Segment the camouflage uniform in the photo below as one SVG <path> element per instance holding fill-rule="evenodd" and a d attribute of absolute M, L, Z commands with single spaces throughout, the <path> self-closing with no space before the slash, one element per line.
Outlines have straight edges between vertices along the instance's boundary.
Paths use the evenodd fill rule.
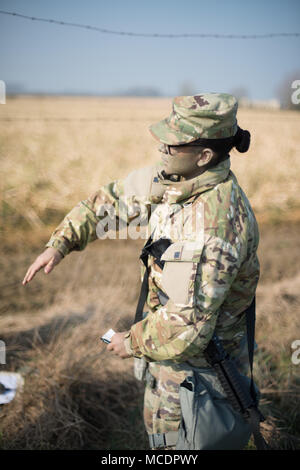
<path fill-rule="evenodd" d="M 73 250 L 82 250 L 90 242 L 97 238 L 96 230 L 108 214 L 101 209 L 106 205 L 112 205 L 115 210 L 116 231 L 123 219 L 128 226 L 136 217 L 150 215 L 149 230 L 154 241 L 162 237 L 168 237 L 172 242 L 161 258 L 166 262 L 162 270 L 153 259 L 149 257 L 149 292 L 147 300 L 147 317 L 132 326 L 125 342 L 126 349 L 137 358 L 145 358 L 149 364 L 149 370 L 156 380 L 155 387 L 147 385 L 145 395 L 144 418 L 148 434 L 164 433 L 178 430 L 180 419 L 179 385 L 191 371 L 191 367 L 208 367 L 203 353 L 215 329 L 227 350 L 241 362 L 245 340 L 245 310 L 250 304 L 254 296 L 259 276 L 259 264 L 256 252 L 258 247 L 258 227 L 249 202 L 230 169 L 230 158 L 192 179 L 175 182 L 162 178 L 160 165 L 133 171 L 124 181 L 117 181 L 105 186 L 75 207 L 56 229 L 47 245 L 57 248 L 64 256 Z M 152 126 L 150 130 L 159 141 L 172 145 L 188 143 L 203 137 L 212 139 L 233 136 L 237 129 L 236 117 L 237 101 L 230 95 L 207 94 L 190 97 L 179 97 L 174 99 L 170 117 Z M 159 293 L 165 293 L 169 300 L 163 306 Z M 145 269 L 142 265 L 142 276 Z"/>

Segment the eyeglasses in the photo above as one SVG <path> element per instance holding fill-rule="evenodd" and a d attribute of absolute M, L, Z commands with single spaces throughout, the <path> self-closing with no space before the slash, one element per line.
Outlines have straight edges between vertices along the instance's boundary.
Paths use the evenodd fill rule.
<path fill-rule="evenodd" d="M 175 156 L 171 153 L 171 149 L 173 148 L 178 149 L 192 147 L 203 147 L 203 145 L 197 144 L 193 143 L 179 145 L 177 146 L 173 146 L 166 144 L 161 144 L 161 146 L 159 148 L 159 152 L 172 156 Z"/>
<path fill-rule="evenodd" d="M 159 148 L 159 152 L 166 154 L 171 156 L 172 155 L 170 149 L 171 146 L 166 144 L 161 144 L 161 146 Z"/>

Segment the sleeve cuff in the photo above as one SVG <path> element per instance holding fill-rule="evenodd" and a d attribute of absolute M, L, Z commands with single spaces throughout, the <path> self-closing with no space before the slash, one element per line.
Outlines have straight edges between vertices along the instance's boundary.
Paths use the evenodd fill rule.
<path fill-rule="evenodd" d="M 46 245 L 44 246 L 48 247 L 52 247 L 58 250 L 62 255 L 64 257 L 71 251 L 66 242 L 58 239 L 50 239 Z"/>
<path fill-rule="evenodd" d="M 131 348 L 131 343 L 130 332 L 126 334 L 124 340 L 124 346 L 128 355 L 133 356 L 133 352 Z"/>

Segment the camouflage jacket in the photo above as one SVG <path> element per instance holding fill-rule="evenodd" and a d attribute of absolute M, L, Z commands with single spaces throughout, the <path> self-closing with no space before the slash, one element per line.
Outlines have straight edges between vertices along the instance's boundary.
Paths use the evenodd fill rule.
<path fill-rule="evenodd" d="M 207 366 L 203 353 L 215 329 L 229 352 L 236 353 L 241 339 L 245 333 L 245 316 L 243 312 L 251 304 L 259 278 L 259 265 L 257 254 L 259 237 L 257 224 L 249 202 L 230 169 L 230 158 L 197 177 L 189 180 L 174 182 L 162 178 L 159 166 L 140 169 L 133 172 L 125 179 L 108 184 L 74 207 L 55 230 L 46 246 L 53 246 L 65 256 L 71 251 L 84 249 L 87 244 L 107 233 L 107 220 L 114 222 L 109 228 L 118 232 L 122 224 L 130 228 L 131 222 L 138 220 L 147 223 L 149 218 L 148 230 L 154 241 L 162 237 L 169 238 L 172 243 L 162 256 L 164 263 L 162 270 L 150 255 L 148 265 L 149 279 L 148 312 L 147 317 L 132 326 L 126 341 L 126 347 L 136 357 L 144 357 L 149 361 L 170 361 L 178 363 L 187 361 L 197 366 Z M 161 301 L 161 293 L 169 300 L 164 305 Z M 142 276 L 145 269 L 142 265 Z"/>

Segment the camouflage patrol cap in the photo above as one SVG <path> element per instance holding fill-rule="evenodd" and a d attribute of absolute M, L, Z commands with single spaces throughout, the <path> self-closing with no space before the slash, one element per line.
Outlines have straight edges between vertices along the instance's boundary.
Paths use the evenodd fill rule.
<path fill-rule="evenodd" d="M 163 143 L 170 145 L 180 145 L 190 143 L 200 138 L 211 139 L 217 139 L 231 137 L 235 135 L 237 131 L 237 123 L 236 116 L 238 105 L 236 98 L 230 94 L 220 93 L 209 93 L 190 96 L 181 96 L 173 98 L 172 111 L 169 117 L 157 123 L 150 126 L 150 132 L 156 139 Z"/>

